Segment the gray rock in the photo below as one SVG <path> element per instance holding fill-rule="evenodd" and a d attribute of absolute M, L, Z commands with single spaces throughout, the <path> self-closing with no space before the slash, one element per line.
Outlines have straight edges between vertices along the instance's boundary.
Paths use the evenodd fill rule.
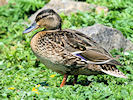
<path fill-rule="evenodd" d="M 98 43 L 107 50 L 109 51 L 113 49 L 118 49 L 122 48 L 125 50 L 123 51 L 129 50 L 133 50 L 133 43 L 125 38 L 120 31 L 117 30 L 113 28 L 109 27 L 99 24 L 94 24 L 96 25 L 85 27 L 80 29 L 76 29 L 79 31 L 87 35 L 93 39 L 94 41 Z"/>
<path fill-rule="evenodd" d="M 81 2 L 70 0 L 50 0 L 50 2 L 43 7 L 43 8 L 39 10 L 29 18 L 30 22 L 34 23 L 33 22 L 37 14 L 41 11 L 45 9 L 49 9 L 47 8 L 53 9 L 58 13 L 62 13 L 62 12 L 67 15 L 71 14 L 72 13 L 76 13 L 77 11 L 81 11 L 86 12 L 87 10 L 87 12 L 91 11 L 95 9 L 97 13 L 100 13 L 101 9 L 105 11 L 106 15 L 108 11 L 108 8 L 107 7 L 97 6 L 93 4 L 89 4 L 85 2 Z"/>

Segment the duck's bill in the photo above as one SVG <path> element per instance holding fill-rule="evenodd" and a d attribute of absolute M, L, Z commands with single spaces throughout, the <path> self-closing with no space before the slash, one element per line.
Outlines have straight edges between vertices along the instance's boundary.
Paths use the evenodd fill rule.
<path fill-rule="evenodd" d="M 38 28 L 39 27 L 36 23 L 35 21 L 33 24 L 24 31 L 23 30 L 23 34 L 26 33 L 28 33 Z"/>

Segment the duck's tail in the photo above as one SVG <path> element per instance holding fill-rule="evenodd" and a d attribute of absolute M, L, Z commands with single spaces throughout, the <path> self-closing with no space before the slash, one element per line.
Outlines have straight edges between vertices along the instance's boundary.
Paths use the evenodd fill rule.
<path fill-rule="evenodd" d="M 105 64 L 99 66 L 101 66 L 101 71 L 107 74 L 117 77 L 123 78 L 127 78 L 122 72 L 117 69 L 115 65 Z"/>

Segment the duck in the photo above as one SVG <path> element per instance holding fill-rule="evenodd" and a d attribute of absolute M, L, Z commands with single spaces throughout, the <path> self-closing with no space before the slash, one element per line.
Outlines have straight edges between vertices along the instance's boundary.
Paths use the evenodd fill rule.
<path fill-rule="evenodd" d="M 62 20 L 60 16 L 52 9 L 46 9 L 38 13 L 33 23 L 30 27 L 29 27 L 23 31 L 23 34 L 28 33 L 39 28 L 43 28 L 44 29 L 34 34 L 31 40 L 30 45 L 32 50 L 35 55 L 45 66 L 53 71 L 58 73 L 64 75 L 62 82 L 60 86 L 61 87 L 63 87 L 66 83 L 67 79 L 69 75 L 73 75 L 74 77 L 73 84 L 76 84 L 78 77 L 78 75 L 87 75 L 87 76 L 91 75 L 106 74 L 117 77 L 123 78 L 127 78 L 125 74 L 122 72 L 118 70 L 117 65 L 122 66 L 122 64 L 113 58 L 111 54 L 105 49 L 97 43 L 91 38 L 81 32 L 75 30 L 69 29 L 63 29 L 61 28 L 62 24 Z"/>

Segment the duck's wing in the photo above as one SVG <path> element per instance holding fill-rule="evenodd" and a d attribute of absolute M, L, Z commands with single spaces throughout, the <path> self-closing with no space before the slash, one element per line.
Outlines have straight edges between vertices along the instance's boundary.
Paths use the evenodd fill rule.
<path fill-rule="evenodd" d="M 83 34 L 77 31 L 70 30 L 66 30 L 66 32 L 63 32 L 67 35 L 64 37 L 67 37 L 67 43 L 69 48 L 65 48 L 69 51 L 71 51 L 72 48 L 73 50 L 74 51 L 70 54 L 77 56 L 78 57 L 80 57 L 80 59 L 88 64 L 86 67 L 91 70 L 104 72 L 105 73 L 116 77 L 127 78 L 122 72 L 117 69 L 116 65 L 121 65 L 120 63 L 113 58 L 109 52 L 108 52 L 103 48 L 100 46 L 90 38 Z M 77 64 L 78 66 L 78 63 Z"/>
<path fill-rule="evenodd" d="M 79 57 L 84 61 L 90 64 L 105 64 L 118 65 L 122 65 L 112 57 L 110 53 L 106 51 L 103 47 L 100 46 L 89 37 L 77 31 L 73 30 L 64 30 L 64 33 L 66 34 L 64 34 L 67 46 L 66 49 L 72 53 L 74 55 Z"/>

